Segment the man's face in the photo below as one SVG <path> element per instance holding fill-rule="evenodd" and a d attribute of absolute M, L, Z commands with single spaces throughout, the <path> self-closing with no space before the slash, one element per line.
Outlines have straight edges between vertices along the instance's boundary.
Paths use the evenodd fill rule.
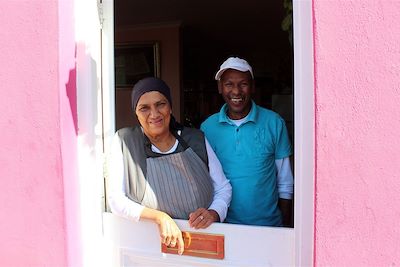
<path fill-rule="evenodd" d="M 251 108 L 251 94 L 254 89 L 254 83 L 250 72 L 243 72 L 231 69 L 227 69 L 222 75 L 218 83 L 218 89 L 224 100 L 228 106 L 228 116 L 232 119 L 240 119 L 245 117 L 249 112 Z"/>

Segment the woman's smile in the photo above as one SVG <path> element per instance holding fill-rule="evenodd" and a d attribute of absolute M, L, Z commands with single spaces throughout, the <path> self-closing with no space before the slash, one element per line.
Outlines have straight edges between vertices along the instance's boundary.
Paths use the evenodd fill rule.
<path fill-rule="evenodd" d="M 150 119 L 149 124 L 151 124 L 157 127 L 162 126 L 163 124 L 163 120 L 162 118 L 158 118 L 156 119 Z"/>

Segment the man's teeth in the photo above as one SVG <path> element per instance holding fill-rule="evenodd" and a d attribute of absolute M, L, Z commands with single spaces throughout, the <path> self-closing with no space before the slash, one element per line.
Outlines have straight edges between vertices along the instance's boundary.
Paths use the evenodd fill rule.
<path fill-rule="evenodd" d="M 242 101 L 242 98 L 231 98 L 231 101 L 235 103 L 238 103 Z"/>

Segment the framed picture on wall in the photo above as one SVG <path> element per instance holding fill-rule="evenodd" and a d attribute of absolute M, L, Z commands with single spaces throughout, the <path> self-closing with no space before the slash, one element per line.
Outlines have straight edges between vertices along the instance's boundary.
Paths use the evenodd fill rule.
<path fill-rule="evenodd" d="M 115 80 L 116 88 L 119 89 L 127 88 L 131 89 L 138 80 L 147 77 L 160 77 L 160 67 L 159 42 L 149 42 L 145 43 L 115 44 Z"/>

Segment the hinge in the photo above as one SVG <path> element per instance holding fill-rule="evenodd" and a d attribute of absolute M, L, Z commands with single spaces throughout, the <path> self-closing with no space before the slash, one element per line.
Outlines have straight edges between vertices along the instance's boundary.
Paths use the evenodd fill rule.
<path fill-rule="evenodd" d="M 103 27 L 104 18 L 103 13 L 103 3 L 98 0 L 97 5 L 98 11 L 98 15 L 100 27 L 101 30 Z"/>

